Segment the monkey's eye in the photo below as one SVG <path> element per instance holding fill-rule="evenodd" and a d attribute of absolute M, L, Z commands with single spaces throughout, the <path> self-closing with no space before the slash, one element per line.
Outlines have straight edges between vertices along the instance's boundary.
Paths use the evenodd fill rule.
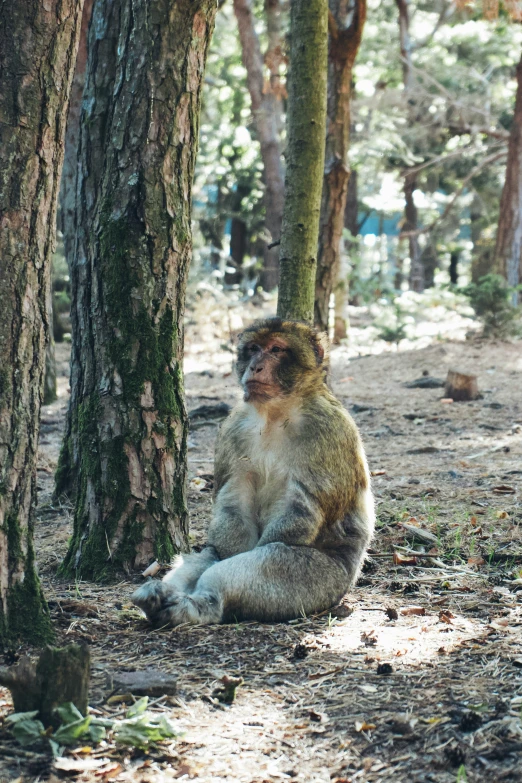
<path fill-rule="evenodd" d="M 271 351 L 270 352 L 275 354 L 279 353 L 284 352 L 284 349 L 278 346 L 274 345 L 271 349 Z"/>
<path fill-rule="evenodd" d="M 251 344 L 247 346 L 247 348 L 248 352 L 253 354 L 258 352 L 259 350 L 259 346 L 256 344 Z"/>

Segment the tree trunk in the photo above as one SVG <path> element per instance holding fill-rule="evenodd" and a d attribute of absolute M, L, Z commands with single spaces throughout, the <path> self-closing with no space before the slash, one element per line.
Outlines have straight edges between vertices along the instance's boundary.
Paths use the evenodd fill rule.
<path fill-rule="evenodd" d="M 43 404 L 46 405 L 50 404 L 57 399 L 57 379 L 54 332 L 53 323 L 52 283 L 50 283 L 47 296 L 47 320 L 48 326 L 47 341 L 45 359 L 44 381 Z"/>
<path fill-rule="evenodd" d="M 71 271 L 73 348 L 71 362 L 71 402 L 57 476 L 57 491 L 75 489 L 76 499 L 73 536 L 62 571 L 96 579 L 107 579 L 124 570 L 143 567 L 155 559 L 167 563 L 175 553 L 187 549 L 186 466 L 187 421 L 183 388 L 183 319 L 187 271 L 191 254 L 191 189 L 197 145 L 202 77 L 215 14 L 215 0 L 95 0 L 89 35 L 89 55 L 80 127 L 77 199 L 77 242 Z"/>
<path fill-rule="evenodd" d="M 288 128 L 287 163 L 285 186 L 285 200 L 280 251 L 280 280 L 278 304 L 278 316 L 313 323 L 318 240 L 324 165 L 326 119 L 328 51 L 328 11 L 327 0 L 293 0 L 291 7 L 290 35 L 291 39 L 289 91 L 287 122 Z"/>
<path fill-rule="evenodd" d="M 2 230 L 0 237 L 0 459 L 0 641 L 23 638 L 39 643 L 48 637 L 50 629 L 47 611 L 36 574 L 33 542 L 34 510 L 36 499 L 36 465 L 40 409 L 42 401 L 47 336 L 50 328 L 48 310 L 50 295 L 51 260 L 55 242 L 56 208 L 62 162 L 67 108 L 81 21 L 82 0 L 49 0 L 45 3 L 19 1 L 3 4 L 0 36 L 0 211 Z"/>
<path fill-rule="evenodd" d="M 506 171 L 506 178 L 501 197 L 495 256 L 495 265 L 498 270 L 506 279 L 510 286 L 518 286 L 522 281 L 522 56 L 517 67 L 517 88 L 514 117 L 510 135 Z M 518 299 L 518 292 L 514 297 Z"/>
<path fill-rule="evenodd" d="M 421 293 L 424 289 L 424 273 L 418 236 L 414 233 L 418 227 L 418 214 L 413 197 L 413 193 L 416 188 L 416 179 L 414 174 L 406 173 L 404 180 L 404 188 L 405 202 L 403 232 L 413 232 L 408 238 L 410 263 L 409 284 L 410 289 Z M 407 101 L 408 111 L 410 123 L 416 122 L 417 118 L 413 116 L 411 93 L 413 85 L 412 48 L 409 30 L 410 26 L 409 9 L 411 0 L 396 0 L 396 4 L 399 11 L 399 29 L 400 51 L 403 76 L 404 95 Z"/>
<path fill-rule="evenodd" d="M 76 215 L 76 186 L 78 162 L 78 143 L 80 118 L 87 60 L 87 41 L 89 24 L 92 13 L 93 0 L 84 0 L 84 4 L 77 57 L 71 90 L 66 130 L 64 160 L 60 188 L 58 226 L 63 236 L 65 258 L 69 266 L 72 262 L 76 235 L 75 219 Z"/>
<path fill-rule="evenodd" d="M 247 72 L 247 82 L 256 132 L 259 139 L 264 172 L 265 193 L 264 197 L 265 211 L 265 225 L 272 241 L 280 240 L 284 197 L 284 180 L 279 133 L 281 93 L 271 89 L 265 89 L 263 70 L 263 58 L 258 37 L 254 25 L 254 15 L 251 0 L 234 0 L 234 11 L 237 19 L 243 62 Z M 264 290 L 271 290 L 277 286 L 279 273 L 278 247 L 268 249 L 268 243 L 264 245 L 264 261 L 261 282 Z"/>
<path fill-rule="evenodd" d="M 325 166 L 323 181 L 315 298 L 315 325 L 323 331 L 328 331 L 330 298 L 335 288 L 337 320 L 342 317 L 347 291 L 346 282 L 340 278 L 341 256 L 341 243 L 350 173 L 347 160 L 350 128 L 350 101 L 353 64 L 361 41 L 366 14 L 366 0 L 329 0 L 329 48 L 327 118 Z M 337 331 L 343 328 L 338 323 Z"/>

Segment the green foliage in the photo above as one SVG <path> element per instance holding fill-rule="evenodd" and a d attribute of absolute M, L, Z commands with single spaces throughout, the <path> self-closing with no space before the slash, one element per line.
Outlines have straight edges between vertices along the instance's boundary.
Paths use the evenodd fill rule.
<path fill-rule="evenodd" d="M 157 742 L 177 737 L 179 733 L 169 719 L 165 716 L 147 712 L 148 697 L 144 697 L 131 706 L 122 720 L 100 719 L 89 715 L 84 717 L 71 702 L 63 704 L 56 710 L 62 723 L 57 730 L 46 729 L 37 717 L 38 711 L 12 714 L 5 719 L 18 743 L 24 746 L 32 745 L 44 741 L 48 741 L 54 756 L 61 756 L 64 747 L 77 745 L 81 741 L 88 741 L 96 744 L 107 737 L 117 743 L 144 749 Z"/>
<path fill-rule="evenodd" d="M 215 31 L 208 55 L 200 125 L 200 136 L 193 195 L 196 226 L 195 246 L 204 244 L 223 251 L 225 226 L 230 218 L 239 218 L 247 227 L 247 254 L 255 253 L 256 243 L 262 231 L 264 219 L 262 165 L 259 143 L 256 138 L 251 116 L 250 99 L 246 83 L 246 72 L 243 66 L 236 21 L 232 7 L 227 4 L 217 14 Z"/>
<path fill-rule="evenodd" d="M 509 287 L 502 276 L 495 274 L 488 274 L 480 278 L 477 283 L 471 283 L 461 290 L 469 299 L 470 303 L 483 325 L 483 334 L 487 337 L 504 337 L 517 332 L 518 325 L 516 322 L 520 314 L 519 309 L 512 304 L 513 293 L 517 290 Z"/>

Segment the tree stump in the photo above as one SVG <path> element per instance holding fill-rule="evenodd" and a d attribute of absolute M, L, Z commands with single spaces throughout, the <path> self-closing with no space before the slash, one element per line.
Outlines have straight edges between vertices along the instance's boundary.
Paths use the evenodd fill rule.
<path fill-rule="evenodd" d="M 9 668 L 0 668 L 0 684 L 6 686 L 11 691 L 15 712 L 39 711 L 38 717 L 46 727 L 51 725 L 56 728 L 60 721 L 54 713 L 56 707 L 71 701 L 83 715 L 87 715 L 90 666 L 90 654 L 87 646 L 70 645 L 64 648 L 45 647 L 36 665 L 27 658 L 22 659 L 18 666 Z"/>
<path fill-rule="evenodd" d="M 444 394 L 446 398 L 450 398 L 456 401 L 465 401 L 474 400 L 479 397 L 479 393 L 477 381 L 477 376 L 463 373 L 450 369 L 447 376 Z"/>

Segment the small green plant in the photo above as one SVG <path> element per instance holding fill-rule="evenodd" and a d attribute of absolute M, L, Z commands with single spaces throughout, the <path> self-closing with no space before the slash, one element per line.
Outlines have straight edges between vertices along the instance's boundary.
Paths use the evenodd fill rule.
<path fill-rule="evenodd" d="M 405 314 L 399 304 L 394 303 L 393 308 L 394 314 L 392 323 L 386 324 L 379 327 L 378 337 L 386 342 L 395 343 L 397 348 L 398 348 L 400 342 L 407 337 L 406 326 L 404 318 Z"/>
<path fill-rule="evenodd" d="M 468 297 L 472 307 L 483 325 L 483 335 L 487 337 L 503 337 L 517 333 L 520 327 L 516 322 L 520 315 L 520 311 L 512 302 L 514 294 L 519 289 L 509 287 L 502 276 L 495 274 L 489 274 L 479 278 L 478 283 L 472 283 L 460 290 Z"/>
<path fill-rule="evenodd" d="M 64 746 L 75 745 L 80 741 L 88 741 L 96 744 L 106 737 L 108 732 L 115 742 L 144 749 L 159 741 L 179 736 L 176 729 L 166 716 L 147 712 L 148 697 L 143 697 L 129 708 L 124 718 L 117 720 L 96 718 L 90 715 L 84 717 L 71 702 L 64 704 L 56 709 L 62 723 L 57 730 L 45 729 L 42 723 L 37 718 L 38 712 L 14 713 L 7 717 L 6 721 L 15 737 L 22 746 L 48 741 L 54 757 L 62 756 Z"/>
<path fill-rule="evenodd" d="M 467 778 L 465 766 L 462 764 L 457 771 L 456 783 L 467 783 Z"/>

